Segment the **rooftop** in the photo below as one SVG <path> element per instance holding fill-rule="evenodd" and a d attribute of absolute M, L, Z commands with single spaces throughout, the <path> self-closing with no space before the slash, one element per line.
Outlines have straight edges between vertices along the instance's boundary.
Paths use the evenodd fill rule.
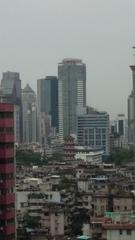
<path fill-rule="evenodd" d="M 34 93 L 34 91 L 30 86 L 28 83 L 22 91 L 25 93 L 31 93 L 29 92 Z"/>
<path fill-rule="evenodd" d="M 87 240 L 92 238 L 89 236 L 83 235 L 76 238 L 79 240 Z"/>

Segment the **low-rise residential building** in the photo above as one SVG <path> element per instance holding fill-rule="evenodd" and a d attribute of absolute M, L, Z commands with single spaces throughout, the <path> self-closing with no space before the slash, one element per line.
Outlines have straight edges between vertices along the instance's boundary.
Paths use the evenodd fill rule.
<path fill-rule="evenodd" d="M 119 212 L 115 213 L 109 214 L 110 221 L 107 221 L 102 224 L 103 231 L 102 236 L 103 239 L 110 240 L 114 239 L 117 240 L 123 240 L 121 239 L 128 240 L 133 240 L 135 237 L 135 218 L 133 214 L 129 212 L 128 213 L 122 212 Z"/>
<path fill-rule="evenodd" d="M 60 236 L 64 236 L 64 209 L 62 205 L 55 204 L 45 203 L 44 208 L 42 212 L 41 219 L 41 228 L 48 233 L 49 236 L 54 237 Z"/>
<path fill-rule="evenodd" d="M 45 236 L 49 239 L 53 239 L 76 236 L 82 233 L 82 227 L 85 222 L 86 226 L 83 228 L 84 234 L 92 236 L 92 240 L 108 240 L 108 235 L 113 236 L 118 234 L 118 230 L 122 230 L 122 234 L 119 236 L 126 236 L 126 231 L 131 229 L 123 229 L 115 224 L 128 224 L 131 219 L 123 217 L 127 222 L 123 223 L 118 214 L 128 214 L 135 210 L 135 195 L 134 166 L 127 166 L 118 167 L 110 163 L 101 163 L 97 165 L 93 163 L 75 159 L 72 161 L 65 161 L 59 162 L 55 161 L 49 162 L 45 165 L 39 166 L 17 166 L 17 176 L 16 180 L 17 194 L 16 202 L 17 210 L 17 225 L 19 230 L 26 230 L 26 235 L 28 234 L 26 226 L 31 229 L 30 221 L 37 225 L 32 230 L 30 237 L 33 239 L 37 234 Z M 115 225 L 116 233 L 111 227 Z M 109 226 L 105 224 L 114 224 Z M 131 234 L 134 236 L 133 230 Z M 109 212 L 107 216 L 106 212 Z M 133 215 L 131 217 L 133 221 Z M 133 223 L 132 226 L 134 228 Z"/>

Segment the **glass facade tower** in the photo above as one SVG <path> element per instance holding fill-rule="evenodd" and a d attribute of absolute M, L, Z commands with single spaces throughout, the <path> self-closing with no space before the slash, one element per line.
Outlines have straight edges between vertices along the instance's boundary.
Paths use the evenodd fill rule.
<path fill-rule="evenodd" d="M 58 81 L 59 103 L 59 133 L 61 141 L 66 137 L 71 134 L 76 134 L 77 121 L 77 117 L 78 113 L 82 113 L 81 112 L 86 105 L 86 65 L 79 59 L 64 59 L 58 66 Z"/>

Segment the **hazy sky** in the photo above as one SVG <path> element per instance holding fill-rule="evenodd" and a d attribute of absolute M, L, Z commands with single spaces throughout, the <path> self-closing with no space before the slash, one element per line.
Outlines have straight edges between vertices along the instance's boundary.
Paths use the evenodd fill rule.
<path fill-rule="evenodd" d="M 47 75 L 57 75 L 57 63 L 66 57 L 82 58 L 87 66 L 87 103 L 99 109 L 108 111 L 113 117 L 118 113 L 127 112 L 127 98 L 131 91 L 132 85 L 132 77 L 129 65 L 134 63 L 132 46 L 135 46 L 135 0 L 0 0 L 0 76 L 2 72 L 8 70 L 20 72 L 23 87 L 28 82 L 36 90 L 36 80 Z"/>

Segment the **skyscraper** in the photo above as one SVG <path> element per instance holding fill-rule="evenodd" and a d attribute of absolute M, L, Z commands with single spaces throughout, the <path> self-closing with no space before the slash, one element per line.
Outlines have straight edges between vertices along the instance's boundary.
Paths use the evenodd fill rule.
<path fill-rule="evenodd" d="M 132 128 L 133 132 L 133 143 L 134 157 L 134 161 L 135 159 L 135 65 L 134 65 L 130 66 L 130 67 L 132 71 L 133 86 L 132 94 L 133 106 L 133 130 Z"/>
<path fill-rule="evenodd" d="M 32 88 L 31 88 L 28 83 L 25 88 L 22 91 L 22 106 L 23 130 L 23 142 L 26 143 L 36 142 L 37 140 L 37 116 L 36 99 L 36 95 Z"/>
<path fill-rule="evenodd" d="M 132 91 L 128 98 L 128 140 L 129 148 L 130 146 L 132 149 L 133 146 L 134 137 L 133 139 L 134 128 L 134 124 L 133 109 L 133 93 Z"/>
<path fill-rule="evenodd" d="M 14 106 L 6 103 L 0 103 L 0 239 L 5 240 L 15 240 L 15 234 L 16 230 L 15 223 L 15 173 L 14 152 Z"/>
<path fill-rule="evenodd" d="M 76 134 L 77 132 L 77 115 L 81 113 L 84 107 L 85 109 L 86 105 L 86 65 L 79 59 L 65 59 L 60 63 L 58 65 L 58 83 L 59 101 L 58 99 L 59 105 L 59 133 L 61 141 L 67 136 L 71 134 Z"/>
<path fill-rule="evenodd" d="M 57 77 L 53 76 L 47 76 L 46 78 L 37 80 L 37 106 L 38 110 L 39 124 L 38 123 L 39 129 L 39 138 L 41 143 L 43 141 L 40 139 L 44 138 L 43 133 L 41 130 L 41 122 L 48 122 L 48 118 L 49 119 L 51 127 L 56 129 L 57 132 L 58 130 L 58 81 Z M 46 130 L 47 132 L 49 131 L 47 130 Z M 40 119 L 43 118 L 45 119 Z"/>
<path fill-rule="evenodd" d="M 9 102 L 16 105 L 20 105 L 21 103 L 21 82 L 19 74 L 20 73 L 14 72 L 6 71 L 8 72 L 4 72 L 3 75 L 1 82 L 1 87 L 4 97 L 5 95 L 8 101 Z"/>
<path fill-rule="evenodd" d="M 125 116 L 125 114 L 119 114 L 117 115 L 116 124 L 116 128 L 117 132 L 119 135 L 125 137 L 123 138 L 127 138 L 127 120 Z"/>
<path fill-rule="evenodd" d="M 15 72 L 14 72 L 6 71 L 8 72 L 4 72 L 3 75 L 1 82 L 1 90 L 2 94 L 5 99 L 7 103 L 13 104 L 16 106 L 15 109 L 16 114 L 15 115 L 15 131 L 16 135 L 15 136 L 15 140 L 16 142 L 20 142 L 22 139 L 22 116 L 21 99 L 21 82 L 19 73 Z M 19 122 L 18 120 L 19 118 Z"/>

